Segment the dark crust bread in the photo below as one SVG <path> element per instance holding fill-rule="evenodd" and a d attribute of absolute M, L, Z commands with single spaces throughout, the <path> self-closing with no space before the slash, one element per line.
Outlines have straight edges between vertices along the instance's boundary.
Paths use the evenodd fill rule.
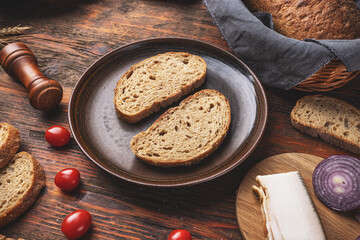
<path fill-rule="evenodd" d="M 245 5 L 252 11 L 267 12 L 272 14 L 274 23 L 274 29 L 285 36 L 301 40 L 306 38 L 325 39 L 353 39 L 360 38 L 360 10 L 356 5 L 354 0 L 320 0 L 316 1 L 312 0 L 244 0 Z"/>
<path fill-rule="evenodd" d="M 345 139 L 340 139 L 336 136 L 331 134 L 328 134 L 318 129 L 315 129 L 311 127 L 305 125 L 295 120 L 291 119 L 291 122 L 292 126 L 302 132 L 314 137 L 319 137 L 326 142 L 341 148 L 343 149 L 354 153 L 360 155 L 360 148 L 357 146 L 352 144 Z"/>
<path fill-rule="evenodd" d="M 292 126 L 300 131 L 305 133 L 313 137 L 319 137 L 326 142 L 346 150 L 354 153 L 360 155 L 360 146 L 355 145 L 350 142 L 346 139 L 340 137 L 330 132 L 326 132 L 321 129 L 312 127 L 309 123 L 301 121 L 295 117 L 295 113 L 299 107 L 302 101 L 310 100 L 321 97 L 322 98 L 327 98 L 333 101 L 340 102 L 346 108 L 353 109 L 353 111 L 358 113 L 360 117 L 360 110 L 354 106 L 348 103 L 332 97 L 317 95 L 310 95 L 302 98 L 298 100 L 296 104 L 291 113 L 291 122 Z"/>
<path fill-rule="evenodd" d="M 155 102 L 149 107 L 144 109 L 144 110 L 135 114 L 129 114 L 119 111 L 115 104 L 115 110 L 118 117 L 122 120 L 128 123 L 134 123 L 138 122 L 142 119 L 158 111 L 162 108 L 170 105 L 201 86 L 204 82 L 206 77 L 206 70 L 204 75 L 194 81 L 193 84 L 182 87 L 180 92 L 177 92 L 163 100 Z M 124 73 L 120 80 L 118 81 L 117 86 L 114 91 L 115 93 L 115 97 L 119 94 L 117 91 L 119 85 L 121 85 L 125 80 L 124 76 L 128 75 L 129 72 L 131 72 L 144 62 L 149 59 L 146 59 L 134 65 L 128 70 Z M 159 54 L 150 58 L 155 58 L 160 55 L 169 54 L 169 55 L 174 54 L 185 54 L 193 56 L 204 62 L 206 66 L 206 62 L 201 57 L 184 52 L 166 52 L 168 53 Z M 113 102 L 115 103 L 115 98 Z"/>
<path fill-rule="evenodd" d="M 188 158 L 177 162 L 173 161 L 170 162 L 156 161 L 150 158 L 137 155 L 143 161 L 155 166 L 162 167 L 171 167 L 186 166 L 190 166 L 198 163 L 205 158 L 215 151 L 220 145 L 223 141 L 227 135 L 230 126 L 231 120 L 231 114 L 226 117 L 228 117 L 228 123 L 223 133 L 221 133 L 221 136 L 214 144 L 209 150 L 200 155 L 196 157 Z M 183 100 L 179 105 L 180 106 L 174 107 L 169 109 L 165 112 L 150 126 L 149 131 L 155 126 L 157 122 L 161 121 L 164 116 L 171 114 L 177 109 L 181 107 L 181 105 L 186 103 L 199 94 L 206 92 L 211 92 L 224 96 L 216 90 L 208 89 L 204 89 L 206 90 L 199 91 Z M 145 132 L 141 132 L 133 138 L 130 144 L 133 152 L 135 152 L 132 147 L 135 143 L 136 139 L 141 139 L 141 135 Z M 227 102 L 226 107 L 228 108 L 228 112 L 231 113 L 230 106 L 228 99 L 224 97 L 225 101 Z"/>
<path fill-rule="evenodd" d="M 14 220 L 27 210 L 36 200 L 40 192 L 45 186 L 45 174 L 43 169 L 39 162 L 31 155 L 26 152 L 21 152 L 17 154 L 16 153 L 16 157 L 27 157 L 31 160 L 34 167 L 34 171 L 31 186 L 18 202 L 18 203 L 2 215 L 0 215 L 0 228 L 4 226 Z"/>
<path fill-rule="evenodd" d="M 5 126 L 8 130 L 8 136 L 0 147 L 0 168 L 1 168 L 7 164 L 15 155 L 19 148 L 20 144 L 20 134 L 19 130 L 15 127 L 7 123 L 0 123 L 0 127 Z"/>

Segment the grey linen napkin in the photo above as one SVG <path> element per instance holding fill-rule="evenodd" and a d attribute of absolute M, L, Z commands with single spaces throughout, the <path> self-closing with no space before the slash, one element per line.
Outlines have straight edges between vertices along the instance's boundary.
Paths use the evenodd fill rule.
<path fill-rule="evenodd" d="M 348 71 L 356 71 L 360 70 L 360 39 L 350 40 L 323 40 L 307 39 L 302 41 L 286 37 L 276 32 L 271 28 L 273 27 L 271 14 L 265 13 L 252 14 L 240 0 L 203 0 L 215 23 L 226 41 L 237 57 L 244 61 L 255 73 L 261 82 L 272 87 L 288 90 L 310 77 L 328 63 L 333 58 L 337 57 L 343 62 Z"/>

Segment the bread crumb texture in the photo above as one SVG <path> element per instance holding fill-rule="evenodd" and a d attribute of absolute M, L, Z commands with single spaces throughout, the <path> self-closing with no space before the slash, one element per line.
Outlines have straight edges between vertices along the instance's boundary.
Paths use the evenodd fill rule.
<path fill-rule="evenodd" d="M 273 17 L 274 27 L 276 31 L 286 36 L 301 40 L 306 38 L 327 39 L 355 39 L 360 37 L 360 10 L 356 5 L 354 0 L 323 0 L 319 1 L 299 0 L 243 0 L 244 4 L 252 11 L 266 12 L 271 13 Z"/>
<path fill-rule="evenodd" d="M 119 81 L 115 90 L 115 98 L 114 100 L 116 108 L 120 115 L 119 117 L 123 117 L 131 122 L 135 122 L 160 109 L 160 107 L 164 107 L 169 105 L 200 86 L 204 81 L 206 73 L 206 63 L 201 57 L 187 53 L 181 52 L 168 52 L 147 59 L 131 67 L 122 77 Z"/>
<path fill-rule="evenodd" d="M 6 236 L 0 234 L 0 240 L 16 240 L 12 238 L 7 238 Z M 24 240 L 26 239 L 20 238 L 17 240 Z"/>
<path fill-rule="evenodd" d="M 18 129 L 11 125 L 7 123 L 0 123 L 0 168 L 1 168 L 5 165 L 13 158 L 17 151 L 20 145 L 20 133 Z"/>
<path fill-rule="evenodd" d="M 7 139 L 8 131 L 7 126 L 3 124 L 0 124 L 0 145 L 2 145 L 5 141 L 6 137 Z"/>
<path fill-rule="evenodd" d="M 4 214 L 6 211 L 21 202 L 24 195 L 28 192 L 31 187 L 33 181 L 34 175 L 34 167 L 32 161 L 22 155 L 17 154 L 9 163 L 6 167 L 0 170 L 0 215 Z"/>
<path fill-rule="evenodd" d="M 32 205 L 37 198 L 42 188 L 45 188 L 45 174 L 43 168 L 37 160 L 27 152 L 20 152 L 15 155 L 8 164 L 3 167 L 0 171 L 0 228 L 6 225 L 18 217 Z"/>
<path fill-rule="evenodd" d="M 319 136 L 325 140 L 338 146 L 342 146 L 343 142 L 351 145 L 360 152 L 360 110 L 350 104 L 336 98 L 319 95 L 315 95 L 313 96 L 306 96 L 298 101 L 291 114 L 291 119 L 294 126 L 303 131 L 315 137 Z M 339 140 L 337 141 L 326 136 L 336 137 Z M 347 148 L 343 146 L 346 150 L 352 150 Z"/>
<path fill-rule="evenodd" d="M 4 160 L 6 154 L 9 150 L 6 145 L 7 141 L 9 137 L 10 130 L 8 124 L 4 123 L 1 123 L 0 126 L 0 162 Z"/>
<path fill-rule="evenodd" d="M 224 95 L 214 90 L 202 90 L 182 101 L 178 107 L 171 108 L 166 112 L 149 128 L 145 132 L 141 132 L 132 139 L 131 144 L 132 151 L 140 158 L 151 164 L 166 167 L 171 166 L 190 165 L 199 161 L 204 158 L 216 149 L 225 137 L 228 131 L 231 119 L 230 105 Z"/>

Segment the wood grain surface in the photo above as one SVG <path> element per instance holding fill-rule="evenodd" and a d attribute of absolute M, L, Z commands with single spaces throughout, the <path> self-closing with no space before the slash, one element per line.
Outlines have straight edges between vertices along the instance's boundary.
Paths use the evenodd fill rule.
<path fill-rule="evenodd" d="M 189 230 L 194 239 L 243 239 L 238 227 L 235 208 L 236 192 L 243 177 L 252 166 L 262 159 L 285 152 L 302 152 L 324 157 L 334 154 L 352 154 L 304 134 L 291 127 L 289 114 L 297 99 L 310 93 L 295 91 L 286 91 L 265 87 L 269 108 L 269 117 L 267 127 L 261 143 L 247 161 L 230 172 L 214 180 L 202 184 L 180 188 L 159 188 L 139 186 L 119 179 L 105 172 L 87 159 L 73 139 L 66 147 L 58 148 L 50 146 L 44 139 L 45 130 L 55 124 L 64 126 L 68 128 L 67 107 L 73 86 L 87 68 L 100 57 L 112 50 L 126 44 L 145 39 L 159 37 L 185 37 L 204 41 L 229 51 L 229 47 L 212 20 L 201 0 L 177 1 L 173 0 L 63 0 L 3 0 L 0 4 L 0 28 L 20 25 L 33 27 L 25 34 L 0 39 L 7 42 L 23 42 L 33 51 L 38 60 L 39 69 L 49 78 L 57 81 L 63 86 L 64 94 L 62 102 L 58 108 L 50 112 L 41 112 L 31 107 L 28 101 L 28 94 L 22 84 L 12 79 L 1 69 L 0 74 L 0 121 L 10 123 L 20 129 L 22 141 L 20 151 L 27 151 L 37 158 L 44 168 L 46 175 L 46 186 L 33 206 L 15 222 L 1 229 L 0 233 L 13 238 L 40 239 L 66 239 L 60 229 L 61 222 L 67 214 L 79 208 L 88 210 L 92 214 L 93 220 L 92 229 L 84 239 L 166 239 L 171 230 L 181 228 Z M 81 186 L 78 192 L 70 195 L 60 191 L 53 182 L 56 173 L 66 167 L 76 167 L 81 173 Z M 360 108 L 360 79 L 357 78 L 342 88 L 325 94 L 338 97 Z"/>
<path fill-rule="evenodd" d="M 236 213 L 240 229 L 245 239 L 250 240 L 265 239 L 264 226 L 264 222 L 260 207 L 260 203 L 257 196 L 252 189 L 253 185 L 259 186 L 255 179 L 259 175 L 264 175 L 282 173 L 293 171 L 299 171 L 304 180 L 307 189 L 314 204 L 316 210 L 321 220 L 326 237 L 329 240 L 356 239 L 360 234 L 360 224 L 356 219 L 354 213 L 343 213 L 335 211 L 327 207 L 317 198 L 312 186 L 312 175 L 315 168 L 324 158 L 315 156 L 310 154 L 292 153 L 285 153 L 270 157 L 260 162 L 251 169 L 246 175 L 241 183 L 237 193 L 236 204 Z"/>

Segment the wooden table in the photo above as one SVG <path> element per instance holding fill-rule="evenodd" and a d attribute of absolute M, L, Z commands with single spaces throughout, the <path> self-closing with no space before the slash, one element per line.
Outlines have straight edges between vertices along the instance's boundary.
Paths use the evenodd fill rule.
<path fill-rule="evenodd" d="M 39 66 L 46 76 L 61 83 L 64 89 L 64 97 L 59 109 L 46 113 L 35 110 L 29 104 L 25 88 L 0 70 L 0 122 L 9 122 L 20 129 L 22 141 L 20 150 L 27 151 L 36 157 L 44 167 L 46 174 L 46 187 L 34 205 L 16 221 L 0 230 L 1 233 L 13 238 L 40 239 L 66 239 L 60 229 L 61 222 L 68 213 L 80 208 L 88 210 L 93 215 L 93 226 L 86 239 L 165 239 L 171 230 L 182 228 L 190 231 L 194 239 L 242 239 L 236 220 L 235 209 L 235 198 L 237 189 L 245 173 L 257 162 L 272 155 L 288 152 L 301 152 L 326 157 L 332 154 L 351 154 L 295 130 L 290 124 L 289 114 L 297 99 L 309 93 L 294 91 L 285 91 L 265 87 L 269 109 L 268 124 L 260 145 L 246 162 L 230 172 L 214 180 L 194 186 L 174 188 L 159 188 L 139 186 L 117 178 L 100 169 L 83 154 L 73 138 L 65 148 L 53 148 L 44 140 L 44 134 L 47 128 L 56 124 L 68 127 L 67 107 L 73 86 L 88 66 L 106 53 L 120 46 L 144 39 L 158 37 L 185 37 L 204 41 L 230 51 L 201 0 L 187 1 L 163 0 L 87 0 L 77 0 L 9 1 L 1 2 L 0 13 L 0 28 L 19 25 L 33 27 L 24 35 L 5 38 L 9 42 L 21 41 L 28 45 L 38 58 Z M 80 191 L 72 195 L 63 194 L 54 184 L 54 176 L 60 170 L 69 167 L 76 167 L 82 174 Z M 341 98 L 360 108 L 360 78 L 357 78 L 344 87 L 325 94 Z"/>

